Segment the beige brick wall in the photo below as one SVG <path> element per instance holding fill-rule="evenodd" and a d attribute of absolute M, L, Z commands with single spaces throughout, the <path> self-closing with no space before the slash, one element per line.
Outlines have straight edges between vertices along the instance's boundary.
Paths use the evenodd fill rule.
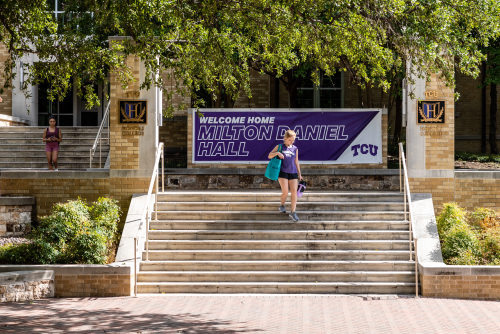
<path fill-rule="evenodd" d="M 128 87 L 124 89 L 121 85 L 117 74 L 113 71 L 110 76 L 110 149 L 110 168 L 115 170 L 126 169 L 139 169 L 139 135 L 129 135 L 123 132 L 125 129 L 133 131 L 144 131 L 144 125 L 138 124 L 132 124 L 124 125 L 119 123 L 119 100 L 124 99 L 135 99 L 139 98 L 140 90 L 140 83 L 138 79 L 140 76 L 140 60 L 138 57 L 130 56 L 126 59 L 127 66 L 131 69 L 132 74 L 136 81 L 130 83 Z"/>
<path fill-rule="evenodd" d="M 500 210 L 500 179 L 469 179 L 455 178 L 455 196 L 454 201 L 458 203 L 468 210 L 472 210 L 478 207 L 485 207 Z"/>
<path fill-rule="evenodd" d="M 0 43 L 0 90 L 4 89 L 0 95 L 3 101 L 4 102 L 0 102 L 0 114 L 12 116 L 12 88 L 4 88 L 5 83 L 4 74 L 5 66 L 5 62 L 9 59 L 10 55 L 9 55 L 7 47 L 2 43 Z"/>
<path fill-rule="evenodd" d="M 483 299 L 496 300 L 500 299 L 500 276 L 482 276 L 440 275 L 420 275 L 421 285 L 421 294 L 426 297 L 443 298 Z"/>
<path fill-rule="evenodd" d="M 131 279 L 130 275 L 102 274 L 80 275 L 55 275 L 55 297 L 61 298 L 64 297 L 98 297 L 129 296 L 132 292 Z"/>
<path fill-rule="evenodd" d="M 441 211 L 443 203 L 450 202 L 454 200 L 454 195 L 455 183 L 453 178 L 409 178 L 410 189 L 411 193 L 432 193 L 432 197 L 435 211 L 436 214 Z"/>
<path fill-rule="evenodd" d="M 173 107 L 173 116 L 187 116 L 187 110 L 191 105 L 191 97 L 187 93 L 184 95 L 181 93 L 177 92 L 177 86 L 182 89 L 184 88 L 183 84 L 174 78 L 171 70 L 167 70 L 162 73 L 163 85 L 162 104 L 163 110 L 163 114 L 165 115 L 169 107 Z M 180 109 L 183 105 L 185 108 Z"/>
<path fill-rule="evenodd" d="M 242 92 L 237 100 L 235 101 L 234 108 L 270 108 L 270 78 L 267 74 L 262 74 L 251 69 L 250 76 L 250 84 L 252 88 L 252 98 L 247 97 L 245 93 Z"/>
<path fill-rule="evenodd" d="M 454 128 L 455 124 L 454 119 L 454 90 L 448 87 L 440 80 L 436 74 L 433 74 L 430 81 L 426 83 L 426 92 L 437 92 L 435 99 L 445 101 L 445 124 L 420 124 L 421 134 L 424 130 L 426 155 L 425 157 L 426 169 L 430 170 L 435 169 L 454 169 Z M 434 99 L 434 97 L 427 97 L 428 101 Z M 426 130 L 433 129 L 430 131 Z"/>

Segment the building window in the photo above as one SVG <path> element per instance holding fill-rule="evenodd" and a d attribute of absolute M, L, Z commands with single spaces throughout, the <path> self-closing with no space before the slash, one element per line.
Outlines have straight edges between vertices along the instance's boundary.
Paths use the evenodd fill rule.
<path fill-rule="evenodd" d="M 320 75 L 319 85 L 315 85 L 309 76 L 300 79 L 297 87 L 296 104 L 298 108 L 343 108 L 343 72 L 338 72 L 332 76 L 327 76 L 322 73 Z"/>

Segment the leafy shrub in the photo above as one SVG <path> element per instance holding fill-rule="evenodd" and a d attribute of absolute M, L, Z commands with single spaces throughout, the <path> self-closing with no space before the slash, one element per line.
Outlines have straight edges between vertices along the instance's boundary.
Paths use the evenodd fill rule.
<path fill-rule="evenodd" d="M 483 260 L 483 264 L 491 264 L 500 265 L 500 228 L 495 228 L 487 230 L 482 236 L 482 238 L 480 241 L 480 248 Z"/>
<path fill-rule="evenodd" d="M 500 163 L 500 155 L 496 154 L 477 153 L 461 152 L 456 152 L 455 155 L 455 160 L 462 161 L 467 161 L 488 162 L 493 162 Z"/>
<path fill-rule="evenodd" d="M 477 229 L 484 231 L 493 228 L 500 227 L 500 223 L 497 216 L 495 211 L 491 209 L 485 208 L 476 208 L 473 212 L 468 214 L 468 219 L 469 223 Z"/>
<path fill-rule="evenodd" d="M 117 226 L 120 216 L 120 210 L 116 201 L 108 198 L 100 198 L 89 207 L 82 199 L 55 204 L 51 215 L 42 218 L 40 223 L 30 236 L 32 243 L 4 247 L 0 248 L 0 263 L 21 264 L 77 263 L 101 264 L 106 263 L 109 256 L 112 251 L 111 247 L 116 239 Z"/>
<path fill-rule="evenodd" d="M 120 209 L 118 205 L 116 200 L 100 197 L 89 209 L 89 213 L 92 221 L 95 228 L 100 229 L 105 233 L 108 239 L 112 239 L 116 235 L 117 229 L 117 222 L 120 218 Z"/>
<path fill-rule="evenodd" d="M 443 210 L 437 218 L 437 225 L 438 231 L 440 235 L 445 235 L 452 226 L 465 224 L 466 218 L 466 211 L 459 207 L 457 203 L 445 203 L 443 206 Z"/>
<path fill-rule="evenodd" d="M 88 231 L 81 231 L 71 240 L 65 253 L 65 262 L 72 263 L 80 263 L 99 264 L 106 263 L 107 257 L 107 251 L 106 238 L 103 232 L 98 230 L 91 231 L 87 230 Z"/>
<path fill-rule="evenodd" d="M 467 212 L 455 203 L 446 203 L 437 220 L 438 230 L 440 237 L 443 257 L 445 262 L 449 264 L 472 265 L 487 264 L 500 265 L 500 225 L 498 221 L 498 217 L 495 211 L 487 208 L 477 208 L 472 212 Z"/>
<path fill-rule="evenodd" d="M 447 232 L 442 242 L 442 251 L 443 257 L 447 258 L 451 258 L 459 256 L 462 252 L 469 251 L 473 254 L 471 255 L 477 256 L 480 254 L 479 247 L 479 241 L 477 237 L 473 231 L 468 225 L 464 224 L 458 224 L 451 227 Z"/>
<path fill-rule="evenodd" d="M 59 255 L 58 250 L 49 243 L 40 239 L 36 239 L 31 242 L 24 244 L 8 245 L 0 248 L 0 263 L 5 264 L 48 264 L 55 263 Z"/>

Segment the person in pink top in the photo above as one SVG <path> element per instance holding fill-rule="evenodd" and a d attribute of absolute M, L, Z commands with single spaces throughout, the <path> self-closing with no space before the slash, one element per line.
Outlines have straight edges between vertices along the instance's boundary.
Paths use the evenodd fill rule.
<path fill-rule="evenodd" d="M 57 160 L 58 158 L 59 144 L 62 140 L 62 134 L 60 129 L 56 127 L 56 120 L 54 116 L 49 117 L 49 127 L 44 130 L 43 138 L 43 142 L 46 143 L 45 148 L 46 155 L 48 164 L 48 169 L 57 171 L 58 169 Z"/>

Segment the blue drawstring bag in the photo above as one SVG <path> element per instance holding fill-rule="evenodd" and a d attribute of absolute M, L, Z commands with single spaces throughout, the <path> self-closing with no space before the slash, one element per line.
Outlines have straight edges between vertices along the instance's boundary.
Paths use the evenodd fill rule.
<path fill-rule="evenodd" d="M 265 177 L 269 178 L 269 179 L 274 181 L 278 180 L 279 175 L 281 167 L 282 160 L 278 158 L 278 156 L 273 157 L 275 158 L 270 159 L 265 172 Z M 281 152 L 282 145 L 280 144 L 279 143 L 278 152 Z"/>

